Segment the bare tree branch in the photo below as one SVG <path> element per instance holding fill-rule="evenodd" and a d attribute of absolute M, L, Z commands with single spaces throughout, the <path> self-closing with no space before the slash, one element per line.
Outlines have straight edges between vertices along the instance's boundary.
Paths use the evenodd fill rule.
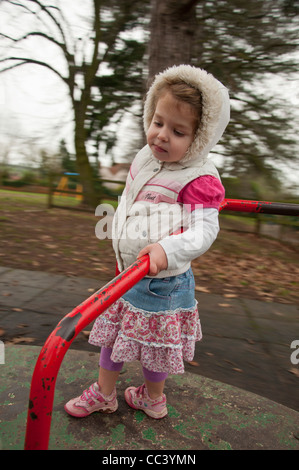
<path fill-rule="evenodd" d="M 28 12 L 32 14 L 34 13 L 30 8 L 25 5 L 21 4 L 21 3 L 9 0 L 6 0 L 9 4 L 14 5 L 20 7 L 24 9 Z"/>
<path fill-rule="evenodd" d="M 63 49 L 64 53 L 66 50 L 66 48 L 64 44 L 58 41 L 53 37 L 48 35 L 45 33 L 37 31 L 33 31 L 33 32 L 28 33 L 18 38 L 14 38 L 10 36 L 0 33 L 0 36 L 4 37 L 11 40 L 16 43 L 25 40 L 30 37 L 33 36 L 40 36 L 52 42 L 62 49 Z"/>
<path fill-rule="evenodd" d="M 26 39 L 31 36 L 41 36 L 57 45 L 63 52 L 67 60 L 74 60 L 74 55 L 69 51 L 68 44 L 65 32 L 62 23 L 63 21 L 70 30 L 69 26 L 61 10 L 57 7 L 53 5 L 44 5 L 38 0 L 27 0 L 27 1 L 37 5 L 41 11 L 45 12 L 53 23 L 54 23 L 61 35 L 63 41 L 59 41 L 52 36 L 45 33 L 36 31 L 31 32 L 17 39 L 0 34 L 2 36 L 12 40 L 15 42 L 19 42 Z M 37 16 L 37 13 L 25 5 L 18 2 L 7 0 L 10 4 L 26 9 L 29 13 Z M 59 14 L 62 20 L 62 22 L 58 21 L 49 9 L 56 10 Z M 45 27 L 47 25 L 39 18 L 38 18 Z"/>
<path fill-rule="evenodd" d="M 49 10 L 49 8 L 54 8 L 51 6 L 44 5 L 38 0 L 26 0 L 33 3 L 39 6 L 41 10 L 45 12 L 57 27 L 60 32 L 64 42 L 67 44 L 66 39 L 65 33 L 60 23 L 61 22 L 58 22 L 56 18 Z M 60 11 L 56 6 L 55 9 L 57 9 L 60 13 Z"/>
<path fill-rule="evenodd" d="M 61 79 L 67 84 L 68 84 L 68 80 L 57 70 L 49 64 L 45 62 L 34 59 L 27 58 L 21 57 L 7 57 L 9 58 L 0 59 L 0 63 L 2 63 L 10 61 L 19 61 L 19 62 L 8 66 L 0 70 L 1 73 L 5 71 L 10 70 L 25 64 L 33 64 L 40 65 L 49 69 L 57 75 Z"/>

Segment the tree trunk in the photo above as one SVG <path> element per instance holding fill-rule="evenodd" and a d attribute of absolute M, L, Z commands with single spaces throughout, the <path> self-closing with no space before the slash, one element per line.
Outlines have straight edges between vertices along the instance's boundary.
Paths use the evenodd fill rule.
<path fill-rule="evenodd" d="M 85 114 L 82 109 L 82 103 L 77 101 L 75 108 L 75 123 L 74 140 L 76 156 L 76 160 L 77 170 L 79 174 L 80 182 L 82 184 L 83 192 L 83 204 L 90 207 L 96 207 L 99 202 L 96 194 L 95 187 L 95 180 L 91 166 L 89 160 L 86 148 L 86 138 L 84 125 L 85 121 Z"/>
<path fill-rule="evenodd" d="M 149 84 L 154 76 L 159 72 L 173 65 L 186 64 L 191 62 L 196 22 L 196 5 L 199 0 L 183 0 L 179 2 L 172 0 L 152 0 L 152 8 L 150 29 L 151 33 L 149 44 Z"/>

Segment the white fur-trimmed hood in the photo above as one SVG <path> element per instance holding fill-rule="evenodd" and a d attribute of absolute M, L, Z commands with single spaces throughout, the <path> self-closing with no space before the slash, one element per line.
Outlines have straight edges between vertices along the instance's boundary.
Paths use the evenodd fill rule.
<path fill-rule="evenodd" d="M 229 122 L 230 116 L 230 107 L 228 90 L 224 85 L 204 70 L 188 65 L 180 65 L 168 68 L 163 72 L 157 75 L 147 94 L 144 107 L 144 128 L 146 133 L 148 129 L 155 111 L 155 102 L 154 98 L 157 90 L 166 79 L 180 79 L 191 86 L 199 89 L 202 94 L 203 100 L 202 118 L 194 139 L 181 163 L 185 163 L 195 159 L 205 162 L 211 149 L 217 144 Z"/>

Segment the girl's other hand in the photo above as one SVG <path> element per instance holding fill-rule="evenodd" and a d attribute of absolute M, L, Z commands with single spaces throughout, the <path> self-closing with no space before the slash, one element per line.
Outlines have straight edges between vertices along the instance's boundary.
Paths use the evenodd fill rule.
<path fill-rule="evenodd" d="M 157 275 L 161 271 L 167 269 L 168 263 L 167 257 L 165 251 L 159 243 L 154 243 L 147 246 L 140 251 L 137 257 L 138 259 L 147 254 L 148 254 L 150 258 L 150 267 L 148 275 L 153 276 Z"/>

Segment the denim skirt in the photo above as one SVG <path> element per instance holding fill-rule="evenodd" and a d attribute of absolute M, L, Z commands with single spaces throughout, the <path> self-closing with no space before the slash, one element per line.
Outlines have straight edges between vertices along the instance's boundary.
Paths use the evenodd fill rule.
<path fill-rule="evenodd" d="M 96 319 L 89 338 L 91 344 L 101 347 L 112 348 L 111 359 L 115 362 L 127 362 L 139 360 L 144 367 L 151 371 L 158 372 L 167 372 L 171 374 L 179 374 L 184 372 L 184 361 L 192 361 L 194 355 L 195 343 L 202 338 L 201 327 L 194 292 L 195 284 L 191 268 L 181 275 L 163 278 L 154 278 L 145 277 Z"/>

